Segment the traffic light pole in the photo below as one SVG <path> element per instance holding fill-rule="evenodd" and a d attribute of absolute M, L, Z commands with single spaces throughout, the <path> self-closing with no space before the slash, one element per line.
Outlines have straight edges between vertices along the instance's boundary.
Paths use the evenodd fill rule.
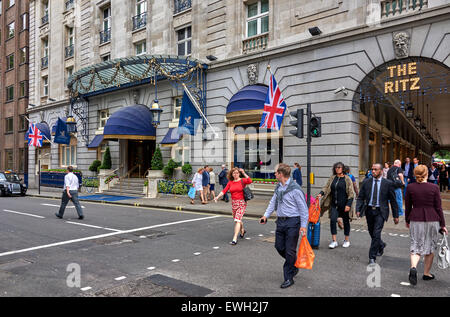
<path fill-rule="evenodd" d="M 308 208 L 309 208 L 311 201 L 310 202 L 311 188 L 310 178 L 311 170 L 311 143 L 312 139 L 311 134 L 311 104 L 308 103 L 307 106 L 307 202 Z"/>

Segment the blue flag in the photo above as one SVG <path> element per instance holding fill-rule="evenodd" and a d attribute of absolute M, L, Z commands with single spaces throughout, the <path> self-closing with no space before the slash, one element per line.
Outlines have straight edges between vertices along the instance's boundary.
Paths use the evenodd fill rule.
<path fill-rule="evenodd" d="M 55 135 L 54 139 L 54 143 L 63 144 L 69 145 L 70 143 L 70 134 L 69 134 L 67 129 L 67 125 L 64 121 L 59 118 L 58 118 Z"/>
<path fill-rule="evenodd" d="M 178 132 L 180 135 L 185 134 L 195 135 L 199 124 L 201 120 L 201 116 L 197 110 L 193 103 L 185 92 L 184 92 L 181 109 L 180 117 L 179 121 Z"/>

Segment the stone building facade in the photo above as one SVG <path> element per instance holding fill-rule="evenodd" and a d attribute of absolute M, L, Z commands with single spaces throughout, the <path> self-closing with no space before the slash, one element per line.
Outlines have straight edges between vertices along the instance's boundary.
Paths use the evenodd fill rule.
<path fill-rule="evenodd" d="M 232 108 L 233 98 L 245 88 L 268 86 L 270 75 L 268 64 L 280 86 L 290 113 L 311 103 L 313 113 L 322 119 L 322 137 L 312 139 L 312 170 L 316 175 L 315 190 L 324 184 L 335 162 L 341 161 L 350 166 L 354 175 L 363 174 L 370 164 L 377 161 L 390 161 L 410 155 L 417 156 L 424 162 L 430 162 L 437 141 L 440 147 L 450 147 L 449 137 L 445 122 L 449 117 L 443 106 L 448 100 L 448 94 L 433 94 L 434 80 L 427 91 L 434 99 L 424 100 L 424 93 L 415 99 L 417 92 L 407 88 L 404 95 L 388 93 L 377 99 L 389 67 L 415 62 L 418 70 L 448 74 L 450 40 L 446 33 L 450 26 L 450 6 L 446 0 L 423 1 L 369 0 L 339 1 L 280 0 L 136 1 L 79 1 L 30 0 L 30 100 L 29 115 L 33 121 L 46 121 L 51 127 L 58 117 L 66 117 L 70 108 L 67 81 L 70 75 L 96 65 L 100 67 L 136 55 L 169 55 L 186 56 L 207 63 L 206 116 L 213 127 L 222 133 L 221 141 L 209 149 L 210 140 L 184 138 L 177 143 L 161 147 L 165 162 L 172 158 L 198 167 L 207 164 L 217 169 L 222 163 L 249 168 L 257 177 L 270 176 L 274 164 L 267 160 L 268 153 L 277 161 L 306 165 L 306 140 L 291 136 L 288 113 L 280 132 L 258 131 L 262 109 Z M 69 163 L 87 173 L 88 166 L 109 146 L 113 156 L 113 168 L 125 174 L 133 165 L 131 153 L 135 144 L 125 138 L 117 141 L 106 140 L 95 150 L 89 150 L 86 145 L 97 135 L 101 135 L 108 118 L 120 109 L 137 104 L 151 105 L 156 96 L 154 84 L 144 85 L 107 91 L 89 98 L 87 133 L 88 140 L 83 139 L 81 125 L 69 149 L 56 145 L 49 146 L 49 168 L 60 168 Z M 156 130 L 155 143 L 160 144 L 170 129 L 177 127 L 183 89 L 167 80 L 158 82 L 157 92 L 159 103 L 162 107 L 161 123 Z M 415 102 L 414 114 L 421 117 L 422 126 L 416 127 L 401 108 L 402 101 L 406 104 Z M 407 33 L 406 56 L 399 56 L 394 39 L 399 32 Z M 29 161 L 30 174 L 35 174 L 38 155 L 30 148 Z M 315 27 L 321 31 L 317 36 L 310 29 Z M 437 86 L 443 89 L 449 85 L 445 81 Z M 48 11 L 48 22 L 41 20 Z M 48 56 L 48 67 L 43 61 Z M 204 151 L 199 154 L 199 143 Z"/>

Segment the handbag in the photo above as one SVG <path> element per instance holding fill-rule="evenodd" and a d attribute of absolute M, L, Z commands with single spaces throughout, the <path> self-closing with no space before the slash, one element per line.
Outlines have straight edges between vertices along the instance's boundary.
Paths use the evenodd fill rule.
<path fill-rule="evenodd" d="M 254 196 L 250 188 L 245 186 L 245 185 L 242 179 L 241 180 L 241 181 L 243 188 L 244 199 L 246 202 L 254 198 Z"/>
<path fill-rule="evenodd" d="M 443 237 L 439 245 L 440 245 L 437 260 L 439 269 L 446 269 L 450 267 L 450 252 L 446 234 L 445 233 Z"/>
<path fill-rule="evenodd" d="M 295 267 L 303 269 L 312 269 L 314 263 L 315 255 L 309 243 L 306 235 L 303 235 L 300 244 L 295 265 Z"/>

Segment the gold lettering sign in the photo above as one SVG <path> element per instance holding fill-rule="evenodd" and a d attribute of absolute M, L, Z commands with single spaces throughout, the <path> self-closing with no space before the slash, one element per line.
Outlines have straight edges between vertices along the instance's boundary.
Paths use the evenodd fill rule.
<path fill-rule="evenodd" d="M 400 78 L 401 77 L 415 75 L 417 74 L 417 62 L 411 62 L 411 63 L 392 66 L 387 67 L 390 79 L 396 77 L 399 79 L 394 79 L 390 81 L 385 81 L 385 94 L 393 93 L 397 93 L 400 91 L 404 92 L 410 90 L 419 90 L 420 88 L 419 81 L 420 83 L 420 77 Z"/>

